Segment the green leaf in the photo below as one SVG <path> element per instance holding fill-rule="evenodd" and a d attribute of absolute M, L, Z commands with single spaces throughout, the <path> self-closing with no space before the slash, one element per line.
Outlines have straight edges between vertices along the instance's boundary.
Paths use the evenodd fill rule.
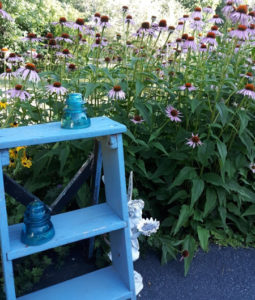
<path fill-rule="evenodd" d="M 246 111 L 241 111 L 241 109 L 238 113 L 238 115 L 240 119 L 240 125 L 239 134 L 241 135 L 247 126 L 249 121 L 250 120 L 248 115 Z"/>
<path fill-rule="evenodd" d="M 66 162 L 70 152 L 70 148 L 67 144 L 60 152 L 59 158 L 60 164 L 60 168 L 59 173 L 62 174 L 64 166 L 65 166 Z"/>
<path fill-rule="evenodd" d="M 251 205 L 242 215 L 242 217 L 247 216 L 255 215 L 255 205 Z"/>
<path fill-rule="evenodd" d="M 152 146 L 158 149 L 164 153 L 164 154 L 168 155 L 168 153 L 162 144 L 158 142 L 155 142 L 151 144 Z"/>
<path fill-rule="evenodd" d="M 224 207 L 218 207 L 218 209 L 223 225 L 223 226 L 226 230 L 227 227 L 226 222 L 226 208 Z"/>
<path fill-rule="evenodd" d="M 204 218 L 216 207 L 217 203 L 217 195 L 214 189 L 213 189 L 209 187 L 206 190 L 206 200 L 204 208 L 203 216 Z"/>
<path fill-rule="evenodd" d="M 85 98 L 89 98 L 87 97 L 90 96 L 98 86 L 100 84 L 94 83 L 87 83 L 86 85 L 86 89 Z"/>
<path fill-rule="evenodd" d="M 194 113 L 199 105 L 201 104 L 201 101 L 200 101 L 196 99 L 192 99 L 191 102 L 191 112 Z"/>
<path fill-rule="evenodd" d="M 145 87 L 145 85 L 141 82 L 139 81 L 140 80 L 136 81 L 136 97 L 140 95 L 142 91 Z"/>
<path fill-rule="evenodd" d="M 160 238 L 160 240 L 162 244 L 162 253 L 161 262 L 162 264 L 166 264 L 169 260 L 169 255 L 172 258 L 176 259 L 176 252 L 175 248 L 171 245 L 171 240 L 163 238 Z"/>
<path fill-rule="evenodd" d="M 178 232 L 180 228 L 184 225 L 189 218 L 191 214 L 191 208 L 187 205 L 182 205 L 179 215 L 177 223 L 174 231 L 174 235 Z"/>
<path fill-rule="evenodd" d="M 223 182 L 221 178 L 218 174 L 214 173 L 205 173 L 203 176 L 204 181 L 205 181 L 212 184 L 213 185 L 218 186 L 222 186 L 223 184 Z"/>
<path fill-rule="evenodd" d="M 151 135 L 148 142 L 149 143 L 159 136 L 161 132 L 162 128 L 161 127 L 159 128 L 151 134 Z"/>
<path fill-rule="evenodd" d="M 197 178 L 197 174 L 195 169 L 192 167 L 185 166 L 182 170 L 181 170 L 174 181 L 171 185 L 170 188 L 181 185 L 185 180 L 191 180 Z"/>
<path fill-rule="evenodd" d="M 191 198 L 191 207 L 193 208 L 194 205 L 197 200 L 198 200 L 202 193 L 204 189 L 204 181 L 200 179 L 194 179 L 193 181 L 192 179 L 192 183 Z"/>
<path fill-rule="evenodd" d="M 138 159 L 137 162 L 137 166 L 143 171 L 144 175 L 146 175 L 147 178 L 147 171 L 146 170 L 144 161 L 140 159 Z"/>
<path fill-rule="evenodd" d="M 189 270 L 191 262 L 194 256 L 195 252 L 197 249 L 197 245 L 195 240 L 191 235 L 187 235 L 184 241 L 183 246 L 183 250 L 187 250 L 189 252 L 189 256 L 185 258 L 184 259 L 184 275 L 186 276 Z"/>
<path fill-rule="evenodd" d="M 189 195 L 188 194 L 185 190 L 181 190 L 179 191 L 178 191 L 175 193 L 174 194 L 169 201 L 168 204 L 170 204 L 176 200 L 180 201 L 178 200 L 183 199 L 187 199 Z"/>
<path fill-rule="evenodd" d="M 205 229 L 207 228 L 203 228 L 199 226 L 198 225 L 197 230 L 198 236 L 201 248 L 205 251 L 207 252 L 208 250 L 208 242 L 210 235 L 209 230 Z"/>
<path fill-rule="evenodd" d="M 222 124 L 225 125 L 228 119 L 228 110 L 226 106 L 223 102 L 218 102 L 220 103 L 216 103 L 216 107 L 219 112 Z"/>
<path fill-rule="evenodd" d="M 223 166 L 225 165 L 226 158 L 227 154 L 227 150 L 226 145 L 222 142 L 218 140 L 217 141 L 217 145 L 218 151 L 220 155 L 220 156 Z"/>

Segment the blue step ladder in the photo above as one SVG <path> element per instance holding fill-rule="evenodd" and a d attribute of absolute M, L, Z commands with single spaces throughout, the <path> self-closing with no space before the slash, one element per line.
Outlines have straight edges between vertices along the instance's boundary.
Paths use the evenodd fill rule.
<path fill-rule="evenodd" d="M 6 296 L 7 300 L 53 300 L 57 299 L 66 300 L 99 300 L 136 299 L 135 290 L 129 226 L 123 151 L 122 135 L 126 130 L 125 126 L 106 117 L 91 118 L 91 127 L 83 129 L 71 130 L 60 128 L 59 122 L 3 129 L 0 130 L 0 232 L 2 261 Z M 8 226 L 8 222 L 5 198 L 3 166 L 9 165 L 9 149 L 20 146 L 26 146 L 89 138 L 95 138 L 99 140 L 102 154 L 102 160 L 104 172 L 106 202 L 77 210 L 53 215 L 52 220 L 56 233 L 52 240 L 42 245 L 36 246 L 27 246 L 21 242 L 20 237 L 23 223 Z M 109 232 L 113 265 L 63 282 L 35 292 L 16 298 L 13 270 L 13 260 L 19 258 L 46 250 L 89 238 Z M 95 185 L 100 181 L 96 177 Z M 95 199 L 99 197 L 96 193 Z"/>

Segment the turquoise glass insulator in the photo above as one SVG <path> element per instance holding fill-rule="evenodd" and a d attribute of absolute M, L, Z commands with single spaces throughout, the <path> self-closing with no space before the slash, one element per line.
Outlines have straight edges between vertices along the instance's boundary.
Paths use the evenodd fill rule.
<path fill-rule="evenodd" d="M 24 216 L 24 223 L 23 228 L 21 234 L 21 240 L 24 244 L 32 246 L 40 245 L 45 243 L 52 239 L 55 234 L 55 231 L 52 223 L 50 220 L 50 210 L 42 201 L 38 200 L 33 200 L 27 207 Z"/>
<path fill-rule="evenodd" d="M 86 108 L 84 107 L 85 103 L 82 98 L 82 95 L 78 93 L 73 93 L 68 95 L 66 101 L 66 105 L 61 122 L 61 127 L 67 129 L 77 129 L 89 127 L 91 123 L 89 118 L 86 113 Z"/>

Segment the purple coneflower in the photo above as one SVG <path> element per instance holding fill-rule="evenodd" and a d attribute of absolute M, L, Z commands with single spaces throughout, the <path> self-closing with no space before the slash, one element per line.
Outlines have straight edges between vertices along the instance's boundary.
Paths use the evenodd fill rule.
<path fill-rule="evenodd" d="M 217 46 L 218 44 L 216 40 L 216 34 L 213 32 L 208 32 L 206 37 L 202 39 L 202 43 L 207 43 L 214 46 Z"/>
<path fill-rule="evenodd" d="M 60 45 L 58 45 L 55 39 L 50 39 L 48 42 L 49 49 L 50 48 L 55 49 L 59 49 L 60 47 Z"/>
<path fill-rule="evenodd" d="M 131 119 L 130 120 L 135 124 L 140 124 L 140 123 L 144 122 L 144 121 L 141 116 L 137 115 L 136 115 Z"/>
<path fill-rule="evenodd" d="M 71 28 L 79 30 L 81 32 L 85 30 L 86 28 L 84 19 L 80 18 L 79 18 L 74 22 L 70 23 L 69 27 L 71 27 Z"/>
<path fill-rule="evenodd" d="M 248 32 L 250 36 L 255 36 L 255 24 L 250 24 L 248 28 Z"/>
<path fill-rule="evenodd" d="M 0 2 L 0 16 L 3 16 L 1 17 L 10 21 L 13 21 L 13 19 L 7 12 L 2 9 L 2 2 Z"/>
<path fill-rule="evenodd" d="M 251 11 L 248 13 L 249 19 L 250 22 L 254 22 L 255 20 L 255 11 Z"/>
<path fill-rule="evenodd" d="M 161 19 L 163 20 L 160 20 L 158 25 L 158 29 L 160 32 L 165 31 L 169 30 L 168 29 L 167 25 L 167 21 L 165 19 Z"/>
<path fill-rule="evenodd" d="M 58 22 L 52 22 L 51 24 L 55 26 L 58 25 L 69 27 L 70 27 L 70 22 L 67 21 L 65 17 L 60 17 Z"/>
<path fill-rule="evenodd" d="M 188 142 L 186 144 L 193 148 L 195 148 L 195 147 L 203 144 L 200 139 L 197 133 L 195 136 L 192 132 L 192 137 L 188 139 Z"/>
<path fill-rule="evenodd" d="M 131 15 L 127 15 L 125 19 L 125 23 L 129 25 L 129 24 L 134 25 L 135 23 L 133 20 L 132 16 Z"/>
<path fill-rule="evenodd" d="M 121 100 L 125 99 L 125 94 L 123 90 L 122 91 L 121 86 L 117 85 L 115 85 L 109 92 L 108 94 L 109 98 L 114 99 L 118 99 L 116 100 L 121 99 Z"/>
<path fill-rule="evenodd" d="M 153 32 L 154 34 L 154 30 L 152 28 L 151 30 L 150 23 L 148 22 L 143 22 L 141 25 L 140 29 L 139 30 L 139 34 L 143 35 L 144 34 L 151 34 Z"/>
<path fill-rule="evenodd" d="M 70 39 L 70 35 L 66 33 L 61 33 L 63 34 L 59 37 L 56 37 L 56 40 L 59 41 L 63 41 L 67 43 L 72 43 L 74 42 Z"/>
<path fill-rule="evenodd" d="M 235 23 L 241 23 L 243 25 L 247 25 L 248 23 L 249 17 L 247 13 L 248 13 L 248 6 L 246 5 L 239 5 L 236 9 L 235 11 L 230 14 L 230 19 Z"/>
<path fill-rule="evenodd" d="M 54 39 L 54 35 L 50 32 L 49 32 L 45 35 L 45 39 L 50 40 L 50 39 Z"/>
<path fill-rule="evenodd" d="M 73 63 L 67 63 L 67 70 L 71 72 L 76 70 L 77 68 L 77 66 Z"/>
<path fill-rule="evenodd" d="M 198 31 L 201 31 L 204 24 L 204 22 L 200 20 L 202 19 L 198 17 L 196 17 L 192 20 L 194 21 L 191 21 L 190 26 L 190 28 Z"/>
<path fill-rule="evenodd" d="M 210 14 L 214 13 L 214 11 L 211 6 L 208 6 L 203 8 L 203 12 L 208 13 L 206 14 Z"/>
<path fill-rule="evenodd" d="M 40 81 L 40 78 L 36 70 L 36 66 L 35 65 L 31 63 L 28 63 L 24 66 L 26 67 L 20 67 L 16 72 L 17 74 L 21 76 L 23 80 L 26 80 L 37 83 Z"/>
<path fill-rule="evenodd" d="M 175 31 L 175 27 L 170 25 L 169 27 L 168 25 L 168 29 L 167 29 L 170 34 L 171 34 Z"/>
<path fill-rule="evenodd" d="M 195 51 L 197 50 L 197 46 L 196 44 L 193 36 L 189 36 L 187 40 L 185 41 L 184 46 L 184 47 L 192 50 Z"/>
<path fill-rule="evenodd" d="M 126 43 L 126 47 L 129 48 L 134 48 L 134 44 L 133 46 L 131 41 L 127 41 Z"/>
<path fill-rule="evenodd" d="M 68 49 L 63 49 L 62 52 L 57 52 L 56 55 L 60 57 L 67 58 L 73 58 L 73 56 Z"/>
<path fill-rule="evenodd" d="M 233 11 L 234 13 L 235 9 L 233 5 L 233 1 L 227 1 L 226 6 L 223 7 L 222 10 L 221 10 L 224 16 L 229 16 Z"/>
<path fill-rule="evenodd" d="M 101 16 L 100 21 L 100 26 L 104 28 L 109 27 L 111 26 L 109 22 L 109 17 L 107 16 Z"/>
<path fill-rule="evenodd" d="M 19 99 L 24 101 L 25 100 L 31 98 L 31 95 L 27 92 L 24 90 L 23 91 L 23 86 L 18 84 L 19 85 L 16 85 L 14 89 L 11 89 L 6 92 L 11 98 L 19 98 Z"/>
<path fill-rule="evenodd" d="M 15 53 L 10 53 L 6 60 L 8 63 L 12 63 L 13 64 L 23 62 L 23 58 L 22 57 Z"/>
<path fill-rule="evenodd" d="M 179 21 L 177 25 L 176 30 L 179 31 L 183 30 L 184 24 L 184 22 L 183 21 Z"/>
<path fill-rule="evenodd" d="M 53 94 L 61 95 L 62 96 L 66 94 L 67 93 L 67 89 L 63 87 L 62 86 L 60 82 L 55 82 L 51 85 L 47 85 L 46 88 L 48 93 L 52 95 Z"/>
<path fill-rule="evenodd" d="M 249 32 L 247 26 L 243 25 L 238 25 L 238 28 L 235 30 L 230 31 L 229 34 L 232 38 L 235 37 L 241 40 L 248 40 L 249 38 Z"/>
<path fill-rule="evenodd" d="M 182 15 L 184 16 L 178 20 L 180 21 L 187 22 L 189 19 L 190 18 L 189 15 L 185 14 L 186 15 Z"/>
<path fill-rule="evenodd" d="M 167 105 L 166 111 L 165 109 L 166 114 L 170 119 L 171 121 L 176 122 L 180 122 L 183 120 L 179 119 L 182 117 L 180 112 L 176 109 L 170 105 L 168 107 Z"/>
<path fill-rule="evenodd" d="M 206 52 L 207 50 L 207 45 L 202 43 L 201 45 L 200 43 L 199 52 Z"/>
<path fill-rule="evenodd" d="M 195 7 L 195 8 L 192 14 L 191 15 L 192 18 L 200 17 L 198 18 L 202 19 L 202 12 L 200 11 L 202 11 L 200 7 Z"/>
<path fill-rule="evenodd" d="M 122 5 L 122 12 L 125 13 L 128 11 L 128 6 L 124 5 L 123 7 Z"/>
<path fill-rule="evenodd" d="M 44 56 L 42 55 L 43 54 L 37 53 L 36 57 L 34 59 L 37 61 L 43 60 Z"/>
<path fill-rule="evenodd" d="M 8 68 L 6 70 L 6 72 L 5 72 L 0 75 L 0 78 L 4 79 L 8 79 L 9 81 L 9 79 L 17 77 L 16 74 L 16 72 L 12 72 L 12 70 Z"/>
<path fill-rule="evenodd" d="M 255 98 L 254 85 L 252 84 L 246 84 L 244 89 L 238 91 L 238 92 L 236 93 L 241 94 L 250 98 L 254 100 L 255 100 Z"/>
<path fill-rule="evenodd" d="M 85 34 L 90 36 L 94 36 L 95 32 L 95 30 L 93 26 L 87 26 L 85 30 Z"/>
<path fill-rule="evenodd" d="M 245 73 L 247 74 L 240 74 L 241 77 L 243 77 L 247 78 L 251 80 L 253 79 L 253 74 L 250 72 Z"/>
<path fill-rule="evenodd" d="M 184 90 L 193 91 L 197 89 L 193 86 L 192 85 L 191 83 L 185 83 L 184 85 L 179 87 L 180 90 Z"/>
<path fill-rule="evenodd" d="M 239 52 L 241 45 L 239 44 L 238 43 L 235 47 L 234 51 L 235 53 Z"/>
<path fill-rule="evenodd" d="M 218 30 L 218 26 L 214 25 L 211 27 L 211 32 L 215 33 L 216 36 L 222 36 L 222 33 Z"/>
<path fill-rule="evenodd" d="M 92 44 L 91 47 L 94 48 L 100 47 L 101 48 L 107 45 L 107 41 L 106 43 L 105 41 L 100 39 L 101 38 L 96 38 L 95 43 Z"/>
<path fill-rule="evenodd" d="M 100 21 L 101 15 L 100 13 L 99 13 L 95 13 L 92 19 L 97 25 Z"/>
<path fill-rule="evenodd" d="M 88 43 L 86 39 L 84 38 L 82 38 L 79 42 L 80 45 L 87 45 Z"/>
<path fill-rule="evenodd" d="M 38 38 L 36 34 L 34 33 L 28 33 L 26 37 L 21 39 L 24 41 L 35 42 L 43 41 L 42 40 L 42 38 Z"/>
<path fill-rule="evenodd" d="M 188 250 L 184 250 L 182 253 L 182 255 L 180 259 L 180 261 L 181 261 L 186 258 L 189 257 L 189 251 Z"/>
<path fill-rule="evenodd" d="M 208 20 L 208 22 L 216 24 L 220 24 L 224 23 L 224 20 L 223 19 L 218 16 L 220 15 L 215 14 L 212 18 Z"/>

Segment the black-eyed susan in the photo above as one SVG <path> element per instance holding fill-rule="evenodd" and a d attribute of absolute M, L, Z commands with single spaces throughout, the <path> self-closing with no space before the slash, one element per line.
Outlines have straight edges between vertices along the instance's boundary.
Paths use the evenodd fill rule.
<path fill-rule="evenodd" d="M 22 165 L 23 166 L 27 168 L 30 168 L 32 166 L 32 162 L 30 158 L 29 160 L 26 156 L 24 156 L 21 161 Z"/>

